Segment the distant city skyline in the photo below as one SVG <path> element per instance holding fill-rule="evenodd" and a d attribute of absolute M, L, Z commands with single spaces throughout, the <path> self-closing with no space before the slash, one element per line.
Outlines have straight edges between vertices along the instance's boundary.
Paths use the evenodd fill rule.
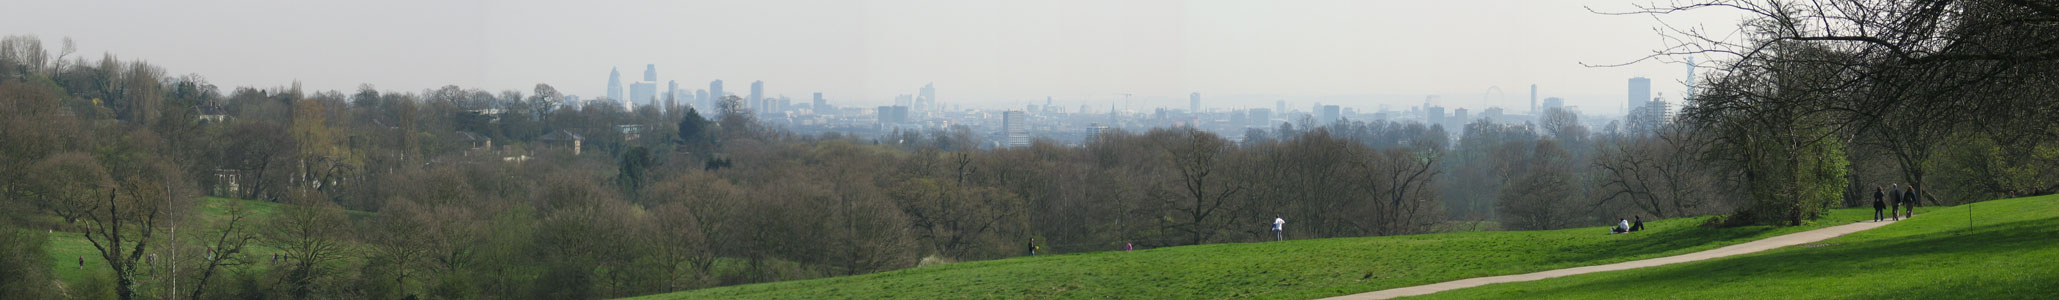
<path fill-rule="evenodd" d="M 1674 100 L 1685 93 L 1683 64 L 1651 61 L 1615 68 L 1589 68 L 1580 64 L 1628 63 L 1662 46 L 1649 16 L 1600 16 L 1587 10 L 1629 10 L 1633 2 L 1595 1 L 1370 2 L 1360 1 L 1065 1 L 1014 3 L 886 1 L 789 2 L 617 1 L 574 2 L 313 1 L 282 3 L 209 0 L 167 3 L 86 0 L 20 2 L 0 14 L 0 34 L 38 35 L 53 49 L 67 36 L 78 43 L 77 57 L 96 59 L 103 53 L 160 64 L 173 74 L 199 74 L 224 87 L 277 87 L 300 80 L 307 89 L 348 91 L 367 83 L 384 90 L 413 92 L 449 85 L 497 91 L 528 91 L 537 83 L 551 84 L 567 94 L 595 98 L 610 91 L 597 83 L 601 69 L 655 65 L 675 71 L 652 82 L 734 80 L 772 83 L 763 96 L 822 93 L 836 105 L 891 104 L 896 95 L 916 94 L 925 83 L 949 90 L 936 104 L 975 107 L 1019 107 L 1051 97 L 1058 107 L 1185 107 L 1191 93 L 1209 94 L 1203 108 L 1261 108 L 1282 100 L 1294 108 L 1317 102 L 1371 111 L 1384 104 L 1396 109 L 1417 105 L 1425 95 L 1437 95 L 1450 108 L 1525 110 L 1520 88 L 1536 83 L 1540 97 L 1558 97 L 1590 114 L 1621 113 L 1625 78 L 1651 77 L 1653 94 Z M 1673 25 L 1700 25 L 1715 33 L 1732 32 L 1738 16 L 1689 14 L 1666 17 Z M 109 22 L 103 26 L 68 26 L 70 19 L 46 11 L 89 11 Z M 656 28 L 686 28 L 685 34 L 656 34 Z M 782 18 L 761 17 L 773 10 Z"/>

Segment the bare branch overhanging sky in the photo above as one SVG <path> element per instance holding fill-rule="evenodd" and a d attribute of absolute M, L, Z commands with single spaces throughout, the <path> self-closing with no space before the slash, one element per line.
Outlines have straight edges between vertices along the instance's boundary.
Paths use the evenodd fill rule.
<path fill-rule="evenodd" d="M 1092 105 L 1098 110 L 1132 92 L 1138 106 L 1184 106 L 1187 93 L 1200 92 L 1209 108 L 1268 107 L 1277 99 L 1301 109 L 1313 101 L 1370 109 L 1384 103 L 1400 109 L 1439 94 L 1442 106 L 1527 108 L 1528 85 L 1538 84 L 1541 97 L 1558 96 L 1590 113 L 1619 113 L 1629 76 L 1651 77 L 1656 91 L 1677 100 L 1686 72 L 1684 64 L 1651 62 L 1611 68 L 1588 68 L 1579 64 L 1627 63 L 1665 45 L 1653 28 L 1662 24 L 1648 16 L 1600 16 L 1586 10 L 1629 11 L 1635 1 L 584 1 L 38 1 L 8 0 L 0 14 L 0 33 L 39 35 L 52 50 L 68 35 L 90 59 L 104 52 L 160 64 L 176 74 L 199 73 L 220 86 L 283 86 L 296 79 L 315 90 L 352 90 L 362 82 L 387 90 L 416 91 L 446 85 L 527 92 L 538 82 L 584 97 L 603 96 L 609 68 L 620 68 L 626 82 L 639 79 L 646 64 L 656 64 L 661 82 L 676 79 L 684 89 L 705 89 L 709 80 L 724 79 L 727 90 L 742 94 L 753 80 L 765 80 L 768 94 L 804 99 L 820 91 L 837 104 L 878 104 L 934 81 L 941 102 L 993 107 L 1015 107 L 1051 96 L 1062 106 Z M 1721 11 L 1664 17 L 1667 23 L 1731 33 L 1739 18 Z"/>

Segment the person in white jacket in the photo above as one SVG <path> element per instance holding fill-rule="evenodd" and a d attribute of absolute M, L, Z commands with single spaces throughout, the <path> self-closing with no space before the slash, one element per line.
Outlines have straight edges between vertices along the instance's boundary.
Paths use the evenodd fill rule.
<path fill-rule="evenodd" d="M 1630 227 L 1630 225 L 1627 219 L 1622 219 L 1617 227 L 1612 228 L 1612 233 L 1627 233 Z"/>
<path fill-rule="evenodd" d="M 1276 235 L 1276 241 L 1284 241 L 1283 229 L 1285 222 L 1283 218 L 1276 216 L 1275 220 L 1273 223 L 1272 231 L 1274 231 Z"/>

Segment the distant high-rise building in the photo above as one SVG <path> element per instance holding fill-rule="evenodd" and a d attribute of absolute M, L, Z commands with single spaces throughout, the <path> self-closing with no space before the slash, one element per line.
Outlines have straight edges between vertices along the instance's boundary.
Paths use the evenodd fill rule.
<path fill-rule="evenodd" d="M 927 83 L 921 88 L 920 88 L 916 97 L 914 105 L 917 106 L 916 111 L 930 111 L 939 110 L 937 106 L 935 91 L 932 83 Z"/>
<path fill-rule="evenodd" d="M 1497 107 L 1490 107 L 1482 112 L 1481 117 L 1491 122 L 1498 121 L 1502 120 L 1504 113 L 1504 109 Z"/>
<path fill-rule="evenodd" d="M 1443 125 L 1446 121 L 1446 117 L 1444 114 L 1444 107 L 1438 106 L 1428 106 L 1424 109 L 1426 126 Z"/>
<path fill-rule="evenodd" d="M 766 99 L 763 98 L 763 81 L 753 81 L 750 86 L 750 94 L 748 95 L 747 102 L 752 108 L 761 110 L 770 109 L 762 102 Z"/>
<path fill-rule="evenodd" d="M 638 106 L 655 106 L 657 103 L 657 83 L 649 81 L 639 81 L 630 85 L 630 97 L 626 103 L 628 108 L 633 109 Z"/>
<path fill-rule="evenodd" d="M 1340 106 L 1333 105 L 1322 106 L 1321 113 L 1321 119 L 1323 123 L 1318 125 L 1327 125 L 1338 122 L 1342 118 Z"/>
<path fill-rule="evenodd" d="M 669 102 L 679 100 L 677 98 L 681 97 L 679 86 L 676 80 L 669 80 L 667 83 L 667 88 L 662 96 Z M 673 104 L 667 104 L 667 109 L 672 109 L 669 107 Z"/>
<path fill-rule="evenodd" d="M 1533 83 L 1530 87 L 1530 98 L 1529 96 L 1530 103 L 1530 113 L 1533 115 L 1539 115 L 1538 111 L 1537 92 L 1537 85 Z"/>
<path fill-rule="evenodd" d="M 1650 79 L 1643 77 L 1633 77 L 1628 80 L 1628 93 L 1626 109 L 1626 115 L 1630 112 L 1634 111 L 1640 106 L 1651 101 L 1652 99 Z"/>
<path fill-rule="evenodd" d="M 1695 72 L 1696 66 L 1694 57 L 1689 57 L 1687 61 L 1687 84 L 1686 97 L 1682 98 L 1686 101 L 1690 101 L 1694 100 L 1696 89 Z"/>
<path fill-rule="evenodd" d="M 1465 108 L 1455 108 L 1453 114 L 1453 118 L 1456 122 L 1455 125 L 1462 125 L 1466 123 L 1470 123 L 1471 121 L 1469 118 L 1469 111 Z"/>
<path fill-rule="evenodd" d="M 1564 102 L 1562 98 L 1556 97 L 1549 97 L 1544 99 L 1543 104 L 1543 108 L 1546 112 L 1552 109 L 1564 109 Z M 1539 115 L 1540 120 L 1542 115 Z"/>
<path fill-rule="evenodd" d="M 697 89 L 694 94 L 694 100 L 690 102 L 696 111 L 705 115 L 714 107 L 711 103 L 708 90 L 704 89 Z"/>
<path fill-rule="evenodd" d="M 1251 125 L 1262 127 L 1269 127 L 1272 125 L 1271 118 L 1271 110 L 1260 108 L 1258 109 L 1251 109 L 1248 113 L 1249 115 L 1247 119 Z"/>
<path fill-rule="evenodd" d="M 657 80 L 657 72 L 654 64 L 647 64 L 647 67 L 643 74 L 643 81 L 656 82 Z"/>
<path fill-rule="evenodd" d="M 714 114 L 711 111 L 720 109 L 721 103 L 726 95 L 723 90 L 723 81 L 718 79 L 711 81 L 710 86 L 708 90 L 710 98 L 706 100 L 708 107 L 704 114 Z"/>
<path fill-rule="evenodd" d="M 619 72 L 617 68 L 611 68 L 611 72 L 609 76 L 608 85 L 606 95 L 609 101 L 622 101 L 626 98 L 623 97 L 623 89 Z"/>
<path fill-rule="evenodd" d="M 1642 104 L 1627 117 L 1628 126 L 1632 134 L 1640 134 L 1652 132 L 1657 130 L 1670 122 L 1669 102 L 1657 98 L 1646 103 Z"/>
<path fill-rule="evenodd" d="M 826 101 L 821 92 L 813 92 L 812 109 L 816 114 L 826 114 L 833 110 Z"/>
<path fill-rule="evenodd" d="M 1282 100 L 1276 100 L 1276 106 L 1275 110 L 1284 116 L 1287 112 L 1288 113 L 1286 101 Z"/>
<path fill-rule="evenodd" d="M 884 125 L 891 125 L 908 123 L 908 107 L 904 106 L 881 106 L 876 109 L 877 120 Z"/>
<path fill-rule="evenodd" d="M 1027 116 L 1025 112 L 1012 110 L 1004 112 L 1004 121 L 1005 147 L 1024 147 L 1029 145 L 1029 130 L 1027 126 Z"/>
<path fill-rule="evenodd" d="M 1193 113 L 1200 113 L 1201 111 L 1200 96 L 1198 92 L 1190 93 L 1190 107 L 1189 111 Z"/>
<path fill-rule="evenodd" d="M 668 113 L 678 109 L 677 106 L 680 100 L 681 94 L 676 80 L 668 81 L 668 87 L 663 97 L 665 102 L 662 110 Z"/>

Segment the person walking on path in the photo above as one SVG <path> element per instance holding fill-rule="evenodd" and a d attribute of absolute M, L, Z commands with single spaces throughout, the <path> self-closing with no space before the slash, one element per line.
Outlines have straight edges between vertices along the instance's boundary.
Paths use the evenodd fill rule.
<path fill-rule="evenodd" d="M 1887 191 L 1887 200 L 1890 205 L 1888 212 L 1888 214 L 1892 220 L 1899 220 L 1900 216 L 1898 213 L 1902 204 L 1899 184 L 1891 184 Z"/>
<path fill-rule="evenodd" d="M 1284 224 L 1286 223 L 1282 217 L 1277 216 L 1273 223 L 1272 230 L 1276 236 L 1276 241 L 1284 241 L 1283 228 Z"/>
<path fill-rule="evenodd" d="M 1920 200 L 1915 188 L 1912 184 L 1905 191 L 1902 198 L 1907 203 L 1903 205 L 1905 211 L 1903 218 L 1908 218 L 1913 217 L 1913 210 L 1914 208 Z"/>
<path fill-rule="evenodd" d="M 1873 205 L 1875 212 L 1873 219 L 1873 221 L 1878 222 L 1884 219 L 1883 210 L 1886 209 L 1886 205 L 1883 199 L 1884 195 L 1883 188 L 1876 186 L 1876 191 L 1873 195 L 1874 200 Z"/>

